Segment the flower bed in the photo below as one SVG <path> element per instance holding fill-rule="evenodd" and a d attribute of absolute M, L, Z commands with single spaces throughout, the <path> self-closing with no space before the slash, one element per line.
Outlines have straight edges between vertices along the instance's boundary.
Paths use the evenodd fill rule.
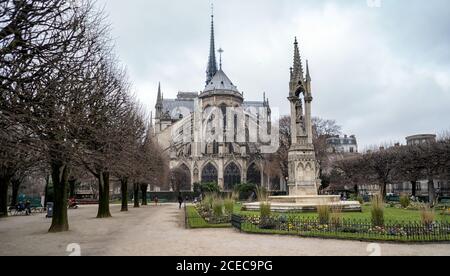
<path fill-rule="evenodd" d="M 343 238 L 351 238 L 363 240 L 411 241 L 450 241 L 450 224 L 446 223 L 431 223 L 427 225 L 419 223 L 404 223 L 398 222 L 385 224 L 384 226 L 374 226 L 370 221 L 360 220 L 343 220 L 333 223 L 321 224 L 317 218 L 307 219 L 302 219 L 277 215 L 273 215 L 266 218 L 262 218 L 256 214 L 249 216 L 241 216 L 241 222 L 242 226 L 240 230 L 247 232 L 258 233 L 289 234 L 294 235 L 320 237 Z"/>
<path fill-rule="evenodd" d="M 207 223 L 212 224 L 223 224 L 230 223 L 231 221 L 231 214 L 229 217 L 228 215 L 224 216 L 216 216 L 212 210 L 206 208 L 205 209 L 203 205 L 199 204 L 198 203 L 195 207 L 197 211 L 200 215 Z"/>

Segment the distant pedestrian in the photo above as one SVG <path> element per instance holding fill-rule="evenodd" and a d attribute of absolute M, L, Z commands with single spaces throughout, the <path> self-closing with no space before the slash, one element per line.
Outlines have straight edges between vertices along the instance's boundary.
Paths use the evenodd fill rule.
<path fill-rule="evenodd" d="M 25 212 L 27 216 L 31 214 L 31 203 L 28 199 L 25 204 Z"/>
<path fill-rule="evenodd" d="M 182 207 L 183 202 L 183 198 L 181 194 L 180 194 L 178 198 L 179 205 L 179 209 L 183 208 Z"/>
<path fill-rule="evenodd" d="M 155 205 L 157 208 L 159 201 L 159 199 L 156 195 L 154 198 Z"/>

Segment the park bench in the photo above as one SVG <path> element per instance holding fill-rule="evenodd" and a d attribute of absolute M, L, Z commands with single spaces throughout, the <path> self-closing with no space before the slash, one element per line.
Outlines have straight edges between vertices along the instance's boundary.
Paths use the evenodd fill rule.
<path fill-rule="evenodd" d="M 391 202 L 396 203 L 400 202 L 400 196 L 394 195 L 389 195 L 391 196 L 386 196 L 386 202 Z"/>
<path fill-rule="evenodd" d="M 8 209 L 9 214 L 12 216 L 22 216 L 27 214 L 27 212 L 25 208 L 21 208 L 18 206 L 10 206 Z"/>
<path fill-rule="evenodd" d="M 31 209 L 32 213 L 41 213 L 45 212 L 45 208 L 42 206 L 41 201 L 39 198 L 35 198 L 30 201 L 31 205 Z"/>
<path fill-rule="evenodd" d="M 440 198 L 440 203 L 444 205 L 450 205 L 450 197 L 442 197 L 444 198 Z"/>

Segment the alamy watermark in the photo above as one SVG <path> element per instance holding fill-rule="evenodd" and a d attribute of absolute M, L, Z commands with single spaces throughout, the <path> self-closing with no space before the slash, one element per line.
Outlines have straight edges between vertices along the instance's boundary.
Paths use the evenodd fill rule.
<path fill-rule="evenodd" d="M 173 145 L 197 144 L 201 148 L 220 143 L 243 143 L 255 145 L 261 153 L 269 154 L 278 151 L 280 134 L 279 127 L 279 109 L 259 106 L 252 107 L 244 107 L 238 106 L 234 107 L 222 106 L 224 107 L 211 106 L 201 107 L 197 101 L 193 113 L 186 108 L 178 108 L 170 113 L 171 118 L 179 119 L 174 125 L 171 132 Z"/>
<path fill-rule="evenodd" d="M 70 254 L 67 256 L 81 256 L 81 248 L 80 244 L 76 243 L 72 243 L 68 245 L 67 244 L 66 251 L 68 253 Z"/>
<path fill-rule="evenodd" d="M 382 252 L 381 245 L 377 243 L 372 243 L 368 245 L 366 250 L 368 251 L 366 252 L 371 254 L 368 256 L 374 257 L 378 257 L 382 256 Z"/>
<path fill-rule="evenodd" d="M 382 6 L 382 0 L 366 0 L 367 2 L 367 6 L 370 8 L 381 8 Z"/>

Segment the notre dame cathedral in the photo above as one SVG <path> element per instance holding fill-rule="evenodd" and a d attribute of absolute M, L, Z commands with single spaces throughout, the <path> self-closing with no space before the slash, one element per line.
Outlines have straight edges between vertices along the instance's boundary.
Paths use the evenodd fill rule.
<path fill-rule="evenodd" d="M 222 58 L 218 64 L 216 57 L 214 29 L 214 16 L 211 15 L 211 26 L 210 51 L 206 74 L 206 86 L 200 93 L 192 92 L 179 92 L 175 99 L 165 99 L 159 84 L 158 91 L 154 129 L 156 139 L 170 157 L 170 168 L 185 171 L 186 178 L 181 188 L 184 191 L 192 191 L 194 183 L 207 182 L 217 182 L 223 191 L 232 191 L 235 185 L 242 183 L 250 183 L 265 187 L 271 191 L 286 190 L 286 181 L 281 177 L 281 173 L 268 173 L 265 167 L 265 154 L 264 147 L 275 141 L 268 141 L 267 137 L 271 135 L 272 127 L 269 101 L 264 94 L 263 101 L 245 101 L 244 96 L 227 76 L 222 67 Z M 219 53 L 223 52 L 220 48 Z"/>

